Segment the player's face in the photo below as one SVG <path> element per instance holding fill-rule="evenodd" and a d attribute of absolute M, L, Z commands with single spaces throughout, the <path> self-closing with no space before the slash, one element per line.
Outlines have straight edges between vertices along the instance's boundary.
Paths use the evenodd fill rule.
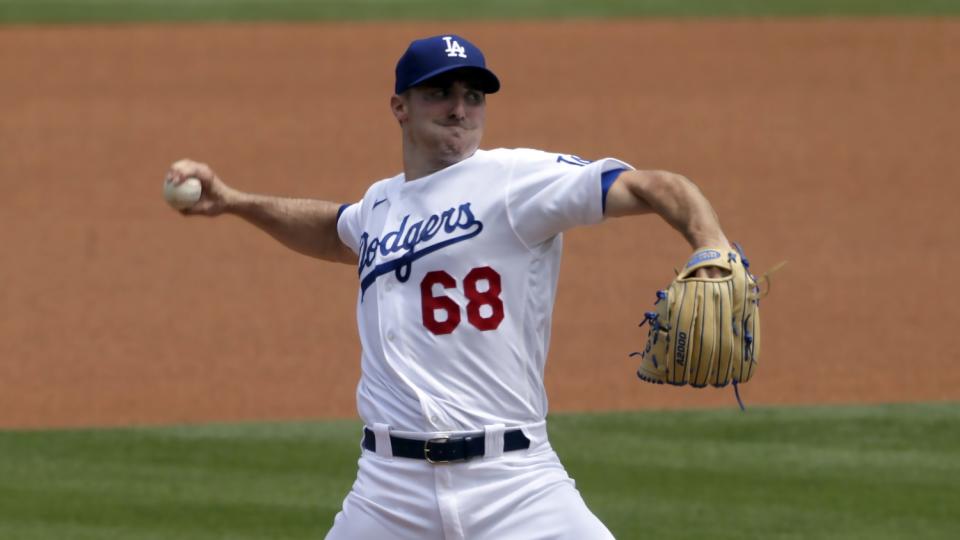
<path fill-rule="evenodd" d="M 426 152 L 429 158 L 447 164 L 453 164 L 469 157 L 479 148 L 485 121 L 485 94 L 466 80 L 433 80 L 430 83 L 412 88 L 394 101 L 394 112 L 402 127 L 406 136 L 419 152 Z"/>

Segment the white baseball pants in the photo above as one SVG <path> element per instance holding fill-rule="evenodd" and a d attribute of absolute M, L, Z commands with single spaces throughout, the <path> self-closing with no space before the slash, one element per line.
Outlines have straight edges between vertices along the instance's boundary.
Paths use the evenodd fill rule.
<path fill-rule="evenodd" d="M 391 456 L 388 426 L 378 425 L 374 428 L 377 438 L 377 452 L 362 450 L 357 478 L 325 539 L 332 540 L 604 540 L 613 538 L 612 534 L 589 510 L 547 440 L 545 422 L 522 427 L 531 442 L 530 449 L 502 452 L 503 426 L 488 426 L 485 430 L 486 456 L 468 461 L 444 464 L 432 464 L 422 460 Z M 442 434 L 416 434 L 392 432 L 401 437 L 425 440 Z"/>

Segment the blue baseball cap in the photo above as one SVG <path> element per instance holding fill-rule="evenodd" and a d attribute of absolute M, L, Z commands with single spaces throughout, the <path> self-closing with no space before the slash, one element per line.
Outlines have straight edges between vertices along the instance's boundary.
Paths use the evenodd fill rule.
<path fill-rule="evenodd" d="M 456 70 L 469 70 L 477 89 L 489 94 L 497 92 L 501 85 L 495 74 L 486 67 L 483 53 L 473 44 L 464 38 L 453 34 L 445 34 L 413 41 L 399 60 L 396 67 L 395 93 L 399 94 L 432 78 Z"/>

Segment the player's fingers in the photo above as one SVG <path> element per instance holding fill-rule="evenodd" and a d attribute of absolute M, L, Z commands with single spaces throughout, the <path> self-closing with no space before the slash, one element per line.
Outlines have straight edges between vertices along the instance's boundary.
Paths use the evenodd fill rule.
<path fill-rule="evenodd" d="M 177 171 L 181 171 L 194 168 L 199 163 L 193 160 L 184 158 L 176 161 L 171 165 L 171 169 Z"/>
<path fill-rule="evenodd" d="M 183 216 L 217 216 L 223 212 L 223 204 L 218 200 L 209 198 L 205 193 L 200 200 L 190 207 L 178 210 Z"/>
<path fill-rule="evenodd" d="M 695 277 L 702 278 L 710 278 L 714 279 L 723 277 L 730 274 L 730 272 L 722 268 L 714 266 L 708 266 L 697 269 L 695 273 Z"/>
<path fill-rule="evenodd" d="M 169 174 L 172 181 L 179 184 L 185 178 L 187 174 L 193 167 L 193 161 L 186 159 L 181 159 L 171 164 L 168 175 Z"/>
<path fill-rule="evenodd" d="M 165 177 L 165 181 L 178 185 L 183 182 L 186 177 L 181 175 L 180 170 L 171 165 L 167 172 Z"/>
<path fill-rule="evenodd" d="M 182 159 L 173 163 L 170 168 L 173 180 L 177 184 L 182 183 L 186 178 L 195 177 L 201 180 L 209 182 L 215 176 L 212 170 L 207 164 L 187 159 Z"/>
<path fill-rule="evenodd" d="M 181 209 L 178 211 L 184 216 L 210 215 L 207 203 L 200 201 L 190 207 Z"/>
<path fill-rule="evenodd" d="M 164 180 L 174 185 L 174 186 L 178 186 L 186 181 L 190 176 L 182 174 L 179 172 L 171 169 L 166 175 Z"/>

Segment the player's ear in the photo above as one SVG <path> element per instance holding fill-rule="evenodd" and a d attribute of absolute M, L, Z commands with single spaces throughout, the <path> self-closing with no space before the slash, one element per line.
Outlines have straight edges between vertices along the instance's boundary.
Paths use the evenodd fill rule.
<path fill-rule="evenodd" d="M 402 124 L 408 118 L 408 103 L 405 95 L 394 95 L 391 97 L 390 104 L 391 110 L 398 122 Z"/>

